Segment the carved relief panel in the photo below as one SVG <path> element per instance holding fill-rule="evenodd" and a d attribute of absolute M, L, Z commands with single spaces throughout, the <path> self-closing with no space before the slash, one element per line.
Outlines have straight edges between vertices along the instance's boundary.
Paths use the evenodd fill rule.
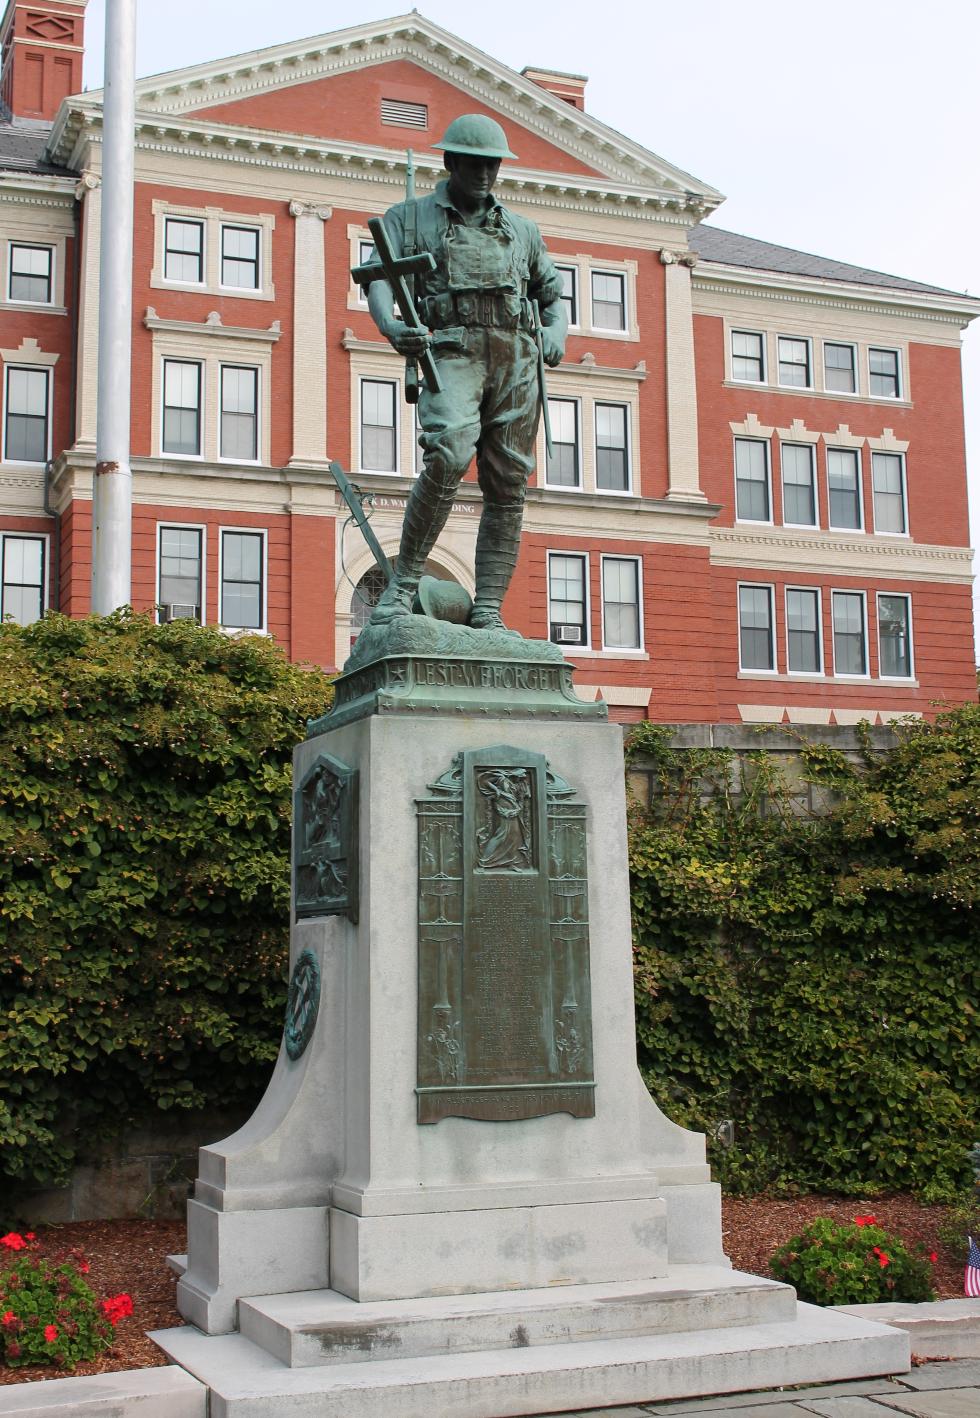
<path fill-rule="evenodd" d="M 358 918 L 358 801 L 358 773 L 329 755 L 320 754 L 297 786 L 294 800 L 295 912 L 298 919 L 343 914 L 355 923 Z"/>

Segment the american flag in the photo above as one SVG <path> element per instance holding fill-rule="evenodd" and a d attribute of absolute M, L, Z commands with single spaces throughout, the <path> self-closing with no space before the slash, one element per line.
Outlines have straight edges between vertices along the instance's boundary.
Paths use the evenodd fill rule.
<path fill-rule="evenodd" d="M 964 1276 L 964 1292 L 966 1296 L 974 1298 L 980 1297 L 980 1246 L 973 1237 L 969 1235 L 968 1240 L 969 1247 Z"/>

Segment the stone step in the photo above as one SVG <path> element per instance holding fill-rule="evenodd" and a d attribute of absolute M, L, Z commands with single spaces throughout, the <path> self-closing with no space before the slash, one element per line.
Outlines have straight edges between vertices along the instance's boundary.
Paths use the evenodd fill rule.
<path fill-rule="evenodd" d="M 209 1418 L 390 1418 L 505 1418 L 824 1382 L 902 1372 L 909 1367 L 908 1337 L 900 1331 L 825 1309 L 800 1304 L 795 1320 L 728 1328 L 532 1346 L 289 1369 L 241 1335 L 207 1336 L 192 1327 L 156 1332 L 152 1336 L 166 1354 L 211 1388 Z"/>
<path fill-rule="evenodd" d="M 676 1266 L 665 1279 L 369 1303 L 359 1303 L 330 1290 L 251 1298 L 239 1304 L 239 1326 L 241 1334 L 291 1368 L 526 1347 L 793 1320 L 797 1299 L 791 1287 L 717 1266 Z"/>

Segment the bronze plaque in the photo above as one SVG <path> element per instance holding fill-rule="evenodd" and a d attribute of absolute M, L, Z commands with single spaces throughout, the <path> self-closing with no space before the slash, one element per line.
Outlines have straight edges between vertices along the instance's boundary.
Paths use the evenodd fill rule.
<path fill-rule="evenodd" d="M 419 803 L 419 943 L 418 1122 L 431 1124 L 451 1115 L 504 1122 L 564 1111 L 578 1117 L 594 1116 L 591 1033 L 585 810 L 568 784 L 550 772 L 544 756 L 508 746 L 462 753 Z"/>
<path fill-rule="evenodd" d="M 295 911 L 297 918 L 345 915 L 355 923 L 358 918 L 358 773 L 330 755 L 320 754 L 296 787 L 294 805 Z"/>

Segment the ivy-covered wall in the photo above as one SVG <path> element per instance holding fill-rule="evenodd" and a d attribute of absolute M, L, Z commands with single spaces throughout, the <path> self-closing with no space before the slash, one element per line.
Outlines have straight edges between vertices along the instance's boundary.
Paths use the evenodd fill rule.
<path fill-rule="evenodd" d="M 792 730 L 761 732 L 758 746 L 699 747 L 664 726 L 642 725 L 629 741 L 634 794 L 630 839 L 640 1062 L 649 1087 L 672 1118 L 713 1134 L 722 1119 L 734 1121 L 735 1146 L 711 1149 L 716 1172 L 730 1190 L 838 1189 L 855 1194 L 907 1187 L 938 1200 L 969 1182 L 968 1150 L 980 1134 L 980 1033 L 977 1028 L 980 943 L 980 706 L 970 705 L 935 719 L 864 733 L 842 751 L 825 730 L 814 743 Z"/>

